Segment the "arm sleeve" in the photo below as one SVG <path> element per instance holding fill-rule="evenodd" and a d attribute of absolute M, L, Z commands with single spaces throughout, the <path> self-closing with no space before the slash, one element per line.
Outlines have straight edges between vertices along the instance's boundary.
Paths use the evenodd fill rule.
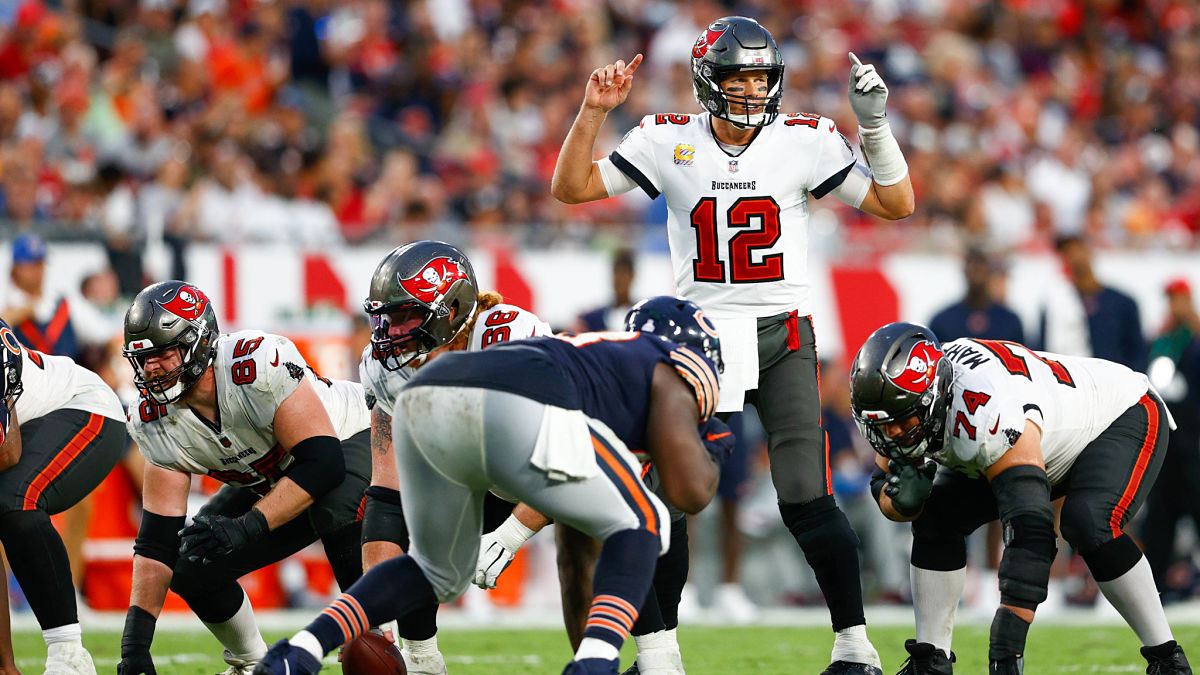
<path fill-rule="evenodd" d="M 607 158 L 615 168 L 642 189 L 652 199 L 656 199 L 662 191 L 662 182 L 654 160 L 653 145 L 648 129 L 654 126 L 653 116 L 646 116 L 639 125 L 628 132 L 614 151 Z"/>
<path fill-rule="evenodd" d="M 837 131 L 836 126 L 832 120 L 822 117 L 817 132 L 816 157 L 808 185 L 808 191 L 818 200 L 843 183 L 854 168 L 857 162 L 851 146 L 845 137 Z"/>
<path fill-rule="evenodd" d="M 597 161 L 606 191 L 609 197 L 620 195 L 630 191 L 638 187 L 638 184 L 615 166 L 608 156 Z"/>
<path fill-rule="evenodd" d="M 845 175 L 843 181 L 828 193 L 840 201 L 855 208 L 860 208 L 872 184 L 871 175 L 869 169 L 861 164 L 855 163 Z"/>

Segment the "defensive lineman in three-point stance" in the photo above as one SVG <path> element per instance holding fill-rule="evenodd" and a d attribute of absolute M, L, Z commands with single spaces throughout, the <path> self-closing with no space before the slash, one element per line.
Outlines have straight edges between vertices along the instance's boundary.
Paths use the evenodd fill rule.
<path fill-rule="evenodd" d="M 726 17 L 713 22 L 697 39 L 691 54 L 694 93 L 706 112 L 698 114 L 647 115 L 607 158 L 592 162 L 594 142 L 607 113 L 627 98 L 642 55 L 596 69 L 589 78 L 582 107 L 563 145 L 553 179 L 552 194 L 561 201 L 575 203 L 603 199 L 641 187 L 651 198 L 664 194 L 668 205 L 668 233 L 677 287 L 683 296 L 702 305 L 719 329 L 729 358 L 722 382 L 720 411 L 732 413 L 754 402 L 767 434 L 772 476 L 782 516 L 813 569 L 829 607 L 836 636 L 828 675 L 881 673 L 879 658 L 866 636 L 855 534 L 832 497 L 820 413 L 806 248 L 809 200 L 830 194 L 850 205 L 885 219 L 905 218 L 913 212 L 914 197 L 906 163 L 885 117 L 887 89 L 875 68 L 850 55 L 849 101 L 859 122 L 858 135 L 871 172 L 857 164 L 852 149 L 830 119 L 807 113 L 779 114 L 785 68 L 772 34 L 750 18 Z"/>

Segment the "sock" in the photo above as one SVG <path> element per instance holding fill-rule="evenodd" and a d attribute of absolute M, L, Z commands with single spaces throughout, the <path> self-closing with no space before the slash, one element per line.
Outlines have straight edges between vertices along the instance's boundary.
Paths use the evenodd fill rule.
<path fill-rule="evenodd" d="M 843 661 L 849 663 L 857 663 L 866 664 L 878 668 L 882 667 L 880 657 L 868 638 L 865 625 L 858 625 L 842 629 L 835 632 L 835 641 L 831 656 L 831 662 Z"/>
<path fill-rule="evenodd" d="M 910 564 L 910 575 L 917 641 L 932 644 L 949 655 L 951 651 L 951 644 L 955 614 L 963 591 L 966 575 L 966 568 L 948 571 L 929 570 Z"/>
<path fill-rule="evenodd" d="M 673 629 L 678 626 L 678 609 L 683 588 L 687 581 L 689 573 L 689 544 L 686 518 L 679 518 L 671 523 L 670 549 L 658 559 L 653 584 L 653 589 L 664 628 Z"/>
<path fill-rule="evenodd" d="M 438 597 L 418 564 L 409 555 L 401 555 L 376 565 L 329 605 L 305 630 L 318 640 L 322 656 L 366 631 L 371 626 L 400 617 L 438 603 Z"/>
<path fill-rule="evenodd" d="M 596 659 L 611 660 L 619 658 L 619 648 L 604 640 L 593 638 L 585 637 L 581 643 L 574 657 L 575 662 L 586 659 Z"/>
<path fill-rule="evenodd" d="M 240 659 L 251 661 L 261 660 L 266 653 L 267 647 L 258 629 L 249 599 L 243 592 L 243 599 L 240 607 L 233 616 L 222 622 L 202 622 L 226 649 L 234 656 Z"/>
<path fill-rule="evenodd" d="M 652 586 L 648 593 L 640 609 L 637 619 L 630 632 L 636 637 L 656 634 L 666 629 L 661 611 L 656 588 Z"/>
<path fill-rule="evenodd" d="M 47 646 L 58 643 L 76 643 L 81 644 L 81 637 L 82 633 L 80 624 L 74 623 L 50 629 L 43 630 L 43 637 L 44 641 Z"/>
<path fill-rule="evenodd" d="M 593 578 L 594 597 L 585 627 L 584 638 L 594 638 L 609 643 L 618 652 L 636 620 L 639 607 L 646 597 L 660 547 L 658 536 L 646 530 L 632 529 L 618 532 L 608 537 L 603 545 Z"/>
<path fill-rule="evenodd" d="M 1134 566 L 1122 575 L 1109 581 L 1097 582 L 1100 589 L 1134 631 L 1145 646 L 1155 646 L 1171 641 L 1173 637 L 1163 609 L 1148 561 L 1143 555 Z"/>
<path fill-rule="evenodd" d="M 313 634 L 306 630 L 302 630 L 289 639 L 289 643 L 293 646 L 308 652 L 312 655 L 319 661 L 323 659 L 325 653 L 318 640 Z"/>
<path fill-rule="evenodd" d="M 438 607 L 437 603 L 418 608 L 401 617 L 398 617 L 396 622 L 397 638 L 403 638 L 406 644 L 410 641 L 421 641 L 433 638 L 437 631 L 437 617 Z"/>

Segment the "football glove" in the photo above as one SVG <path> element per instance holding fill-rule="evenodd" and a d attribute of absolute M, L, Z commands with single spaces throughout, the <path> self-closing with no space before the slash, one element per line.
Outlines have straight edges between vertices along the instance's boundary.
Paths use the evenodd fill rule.
<path fill-rule="evenodd" d="M 499 576 L 511 563 L 520 548 L 535 532 L 522 524 L 514 515 L 510 517 L 494 531 L 482 536 L 476 570 L 472 583 L 485 590 L 495 588 Z"/>
<path fill-rule="evenodd" d="M 885 114 L 885 106 L 889 90 L 872 64 L 863 64 L 854 53 L 850 52 L 849 57 L 852 64 L 849 80 L 848 95 L 849 101 L 861 127 L 868 129 L 880 127 L 886 123 Z"/>
<path fill-rule="evenodd" d="M 117 671 L 118 675 L 157 675 L 157 673 L 150 654 L 148 650 L 147 651 L 137 652 L 123 656 L 117 667 Z"/>
<path fill-rule="evenodd" d="M 913 516 L 920 512 L 932 489 L 933 480 L 937 470 L 937 463 L 928 460 L 920 467 L 890 459 L 888 463 L 889 476 L 883 490 L 890 498 L 894 509 L 903 516 Z"/>
<path fill-rule="evenodd" d="M 734 452 L 736 440 L 732 432 L 725 422 L 713 414 L 704 422 L 700 424 L 699 431 L 700 437 L 706 449 L 718 465 L 723 465 L 724 461 Z"/>
<path fill-rule="evenodd" d="M 269 530 L 265 517 L 257 508 L 251 508 L 247 513 L 236 518 L 231 518 L 219 515 L 200 514 L 195 517 L 192 524 L 179 531 L 181 542 L 180 554 L 191 562 L 200 561 L 204 564 L 210 564 L 246 546 L 267 534 Z"/>
<path fill-rule="evenodd" d="M 121 640 L 121 660 L 117 667 L 117 675 L 157 675 L 149 649 L 152 642 L 157 618 L 139 606 L 131 606 L 128 610 Z"/>

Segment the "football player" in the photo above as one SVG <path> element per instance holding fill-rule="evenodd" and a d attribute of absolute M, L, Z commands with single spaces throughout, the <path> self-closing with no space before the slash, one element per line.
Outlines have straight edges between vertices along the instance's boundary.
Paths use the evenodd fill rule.
<path fill-rule="evenodd" d="M 1173 423 L 1166 408 L 1143 374 L 1109 361 L 1033 351 L 1015 342 L 963 338 L 942 345 L 928 328 L 908 323 L 891 323 L 874 332 L 859 350 L 851 369 L 851 403 L 858 427 L 880 454 L 871 485 L 882 513 L 894 521 L 912 521 L 911 579 L 917 636 L 904 644 L 910 656 L 903 674 L 946 675 L 952 672 L 951 638 L 953 619 L 965 579 L 966 535 L 997 518 L 1003 525 L 1005 547 L 998 572 L 1001 603 L 992 621 L 988 656 L 991 675 L 1020 675 L 1027 635 L 1037 605 L 1046 598 L 1050 569 L 1057 550 L 1051 501 L 1064 496 L 1060 519 L 1061 534 L 1083 558 L 1102 591 L 1139 637 L 1149 673 L 1160 675 L 1192 673 L 1183 650 L 1172 638 L 1148 564 L 1135 541 L 1123 531 L 1157 478 Z"/>
<path fill-rule="evenodd" d="M 371 344 L 363 350 L 359 371 L 371 413 L 372 480 L 368 489 L 363 524 L 363 560 L 365 570 L 406 551 L 409 545 L 392 442 L 392 412 L 400 390 L 423 364 L 443 354 L 461 350 L 476 351 L 511 340 L 550 334 L 550 327 L 529 311 L 504 303 L 498 294 L 479 291 L 471 262 L 460 250 L 441 241 L 418 241 L 395 248 L 376 267 L 364 305 L 373 326 Z M 415 675 L 441 675 L 447 672 L 444 660 L 436 644 L 436 604 L 423 613 L 408 614 L 396 628 L 403 639 L 403 653 L 409 672 Z M 548 522 L 534 511 L 524 508 L 511 517 L 506 529 L 532 533 Z M 514 510 L 511 504 L 489 494 L 486 503 L 488 531 Z"/>
<path fill-rule="evenodd" d="M 359 508 L 370 480 L 369 415 L 360 384 L 317 376 L 288 338 L 251 329 L 221 335 L 210 300 L 196 286 L 175 280 L 148 286 L 136 296 L 124 320 L 124 354 L 133 366 L 140 399 L 129 406 L 129 431 L 146 460 L 142 521 L 134 548 L 133 587 L 121 645 L 120 675 L 155 673 L 150 651 L 156 620 L 169 587 L 180 595 L 223 646 L 228 675 L 248 673 L 267 650 L 238 577 L 276 562 L 320 539 L 339 585 L 346 589 L 362 574 Z M 185 529 L 187 501 L 192 474 L 209 475 L 225 484 Z"/>
<path fill-rule="evenodd" d="M 675 344 L 653 334 L 616 332 L 532 338 L 481 351 L 447 355 L 423 367 L 399 394 L 392 421 L 402 495 L 425 506 L 406 513 L 412 541 L 410 552 L 376 566 L 295 637 L 276 643 L 255 672 L 299 675 L 318 672 L 323 655 L 379 622 L 460 596 L 471 581 L 478 553 L 484 497 L 490 489 L 515 497 L 538 511 L 604 541 L 593 580 L 594 594 L 584 639 L 563 673 L 616 675 L 620 648 L 649 589 L 656 558 L 666 547 L 670 526 L 663 503 L 639 481 L 639 462 L 627 448 L 643 448 L 660 467 L 664 492 L 683 511 L 697 513 L 715 494 L 719 461 L 728 451 L 726 428 L 714 415 L 721 348 L 715 331 L 696 305 L 691 306 L 697 346 Z M 701 439 L 706 432 L 723 438 L 710 444 Z"/>
<path fill-rule="evenodd" d="M 858 165 L 851 147 L 830 119 L 809 113 L 780 114 L 785 67 L 772 35 L 754 19 L 727 16 L 708 25 L 690 52 L 694 93 L 704 111 L 699 114 L 657 114 L 644 117 L 608 157 L 593 162 L 595 138 L 608 112 L 626 100 L 642 55 L 595 69 L 588 80 L 581 108 L 561 148 L 552 183 L 552 194 L 562 202 L 577 203 L 607 198 L 639 187 L 652 199 L 664 194 L 669 213 L 667 226 L 676 286 L 682 295 L 704 307 L 720 331 L 729 358 L 721 386 L 721 413 L 741 410 L 747 401 L 755 404 L 767 435 L 771 472 L 782 518 L 811 564 L 830 611 L 835 638 L 828 674 L 879 675 L 879 657 L 866 635 L 857 552 L 858 539 L 832 496 L 820 410 L 806 253 L 809 200 L 829 196 L 884 219 L 900 219 L 912 214 L 915 200 L 905 159 L 884 114 L 888 90 L 877 71 L 850 53 L 849 101 L 858 121 L 858 136 L 870 170 Z"/>
<path fill-rule="evenodd" d="M 96 675 L 92 659 L 83 645 L 67 551 L 50 517 L 76 504 L 99 485 L 121 458 L 126 444 L 125 417 L 117 395 L 96 375 L 63 356 L 46 355 L 22 345 L 8 325 L 0 319 L 0 538 L 8 563 L 40 625 L 47 648 L 46 673 L 69 675 Z M 15 668 L 7 610 L 6 589 L 0 626 L 0 672 Z"/>

